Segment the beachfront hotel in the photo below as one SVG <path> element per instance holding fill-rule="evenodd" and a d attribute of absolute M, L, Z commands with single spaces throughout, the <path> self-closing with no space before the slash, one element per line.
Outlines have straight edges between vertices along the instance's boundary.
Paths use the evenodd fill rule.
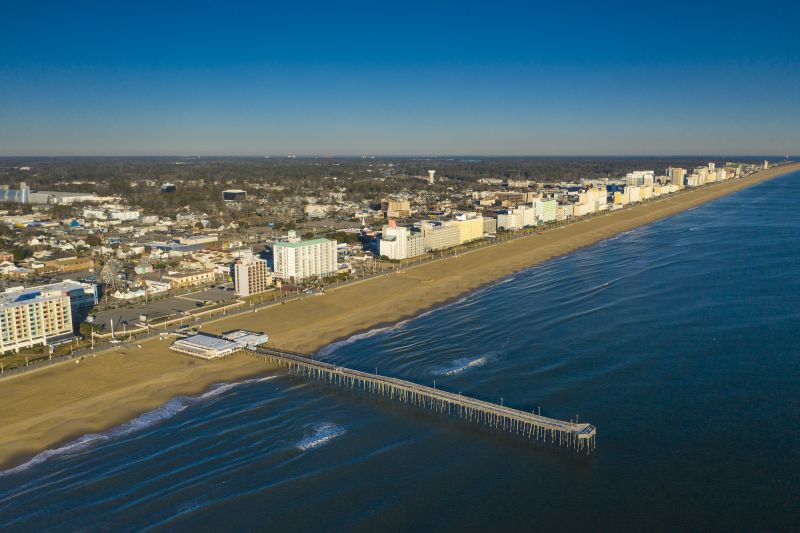
<path fill-rule="evenodd" d="M 425 243 L 424 238 L 421 233 L 413 233 L 409 227 L 397 226 L 394 220 L 390 220 L 388 225 L 384 225 L 378 245 L 380 256 L 385 257 L 391 260 L 400 260 L 425 254 Z"/>
<path fill-rule="evenodd" d="M 277 277 L 287 280 L 300 280 L 315 277 L 323 277 L 335 274 L 338 270 L 337 253 L 337 244 L 335 240 L 321 238 L 303 241 L 297 237 L 295 231 L 290 231 L 288 242 L 276 242 L 273 246 L 274 270 Z"/>
<path fill-rule="evenodd" d="M 69 295 L 60 284 L 25 289 L 12 289 L 0 294 L 0 353 L 17 352 L 21 349 L 52 344 L 73 338 L 73 313 Z"/>
<path fill-rule="evenodd" d="M 272 275 L 270 271 L 266 260 L 256 257 L 238 258 L 234 265 L 234 284 L 236 294 L 240 296 L 249 296 L 267 291 L 271 288 L 273 282 Z"/>
<path fill-rule="evenodd" d="M 431 251 L 435 251 L 453 247 L 459 244 L 460 233 L 458 227 L 437 221 L 426 221 L 422 223 L 422 233 L 424 240 L 426 250 Z"/>

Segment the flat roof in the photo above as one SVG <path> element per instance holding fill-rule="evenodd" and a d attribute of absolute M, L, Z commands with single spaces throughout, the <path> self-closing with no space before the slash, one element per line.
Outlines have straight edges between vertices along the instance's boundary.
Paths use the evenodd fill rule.
<path fill-rule="evenodd" d="M 206 349 L 220 351 L 233 348 L 238 348 L 237 343 L 221 338 L 203 334 L 197 334 L 178 340 L 173 344 L 186 344 L 200 347 Z"/>
<path fill-rule="evenodd" d="M 306 240 L 298 242 L 288 242 L 280 241 L 273 244 L 273 246 L 281 247 L 294 248 L 298 248 L 310 245 L 323 244 L 325 243 L 336 242 L 331 240 L 323 238 L 318 238 L 316 239 Z"/>

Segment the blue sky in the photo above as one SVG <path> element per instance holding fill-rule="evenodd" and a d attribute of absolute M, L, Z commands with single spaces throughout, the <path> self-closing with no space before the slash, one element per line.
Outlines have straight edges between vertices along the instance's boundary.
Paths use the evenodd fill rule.
<path fill-rule="evenodd" d="M 4 24 L 0 36 L 0 155 L 271 155 L 288 154 L 487 155 L 794 154 L 800 151 L 800 45 L 795 25 L 800 9 L 789 3 L 728 1 L 723 11 L 717 2 L 290 2 L 100 2 L 9 2 L 2 8 Z"/>

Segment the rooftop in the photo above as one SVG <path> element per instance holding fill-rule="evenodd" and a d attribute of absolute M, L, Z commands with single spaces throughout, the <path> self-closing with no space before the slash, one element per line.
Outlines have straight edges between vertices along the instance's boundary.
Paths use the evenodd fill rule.
<path fill-rule="evenodd" d="M 300 248 L 306 246 L 329 243 L 334 241 L 328 239 L 322 238 L 318 238 L 316 239 L 306 240 L 298 242 L 284 242 L 282 241 L 274 243 L 274 247 L 296 248 Z"/>
<path fill-rule="evenodd" d="M 87 289 L 89 285 L 69 280 L 62 281 L 64 282 L 26 288 L 20 287 L 9 288 L 4 292 L 0 293 L 0 305 L 6 306 L 11 305 L 28 303 L 66 294 L 69 291 L 77 289 Z"/>
<path fill-rule="evenodd" d="M 173 344 L 181 345 L 179 344 L 194 346 L 209 350 L 223 351 L 229 349 L 238 348 L 237 343 L 232 341 L 217 337 L 203 334 L 197 334 L 178 340 Z"/>

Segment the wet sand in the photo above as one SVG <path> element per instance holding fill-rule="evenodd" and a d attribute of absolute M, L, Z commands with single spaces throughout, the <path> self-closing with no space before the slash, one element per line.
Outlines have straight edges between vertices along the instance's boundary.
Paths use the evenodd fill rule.
<path fill-rule="evenodd" d="M 644 225 L 782 174 L 800 169 L 800 163 L 762 172 L 744 179 L 716 184 L 659 201 L 586 220 L 544 233 L 477 250 L 329 291 L 325 294 L 216 321 L 202 328 L 211 332 L 242 328 L 268 332 L 271 345 L 311 353 L 330 343 L 384 324 L 394 323 L 461 296 L 502 277 L 639 226 Z M 8 466 L 20 463 L 38 452 L 88 433 L 104 431 L 157 407 L 175 396 L 199 394 L 215 383 L 234 381 L 274 371 L 262 362 L 242 355 L 218 361 L 202 361 L 178 354 L 167 349 L 172 340 L 142 342 L 142 348 L 118 348 L 84 359 L 79 363 L 69 362 L 1 380 L 0 385 L 6 404 L 0 415 L 0 465 Z"/>

